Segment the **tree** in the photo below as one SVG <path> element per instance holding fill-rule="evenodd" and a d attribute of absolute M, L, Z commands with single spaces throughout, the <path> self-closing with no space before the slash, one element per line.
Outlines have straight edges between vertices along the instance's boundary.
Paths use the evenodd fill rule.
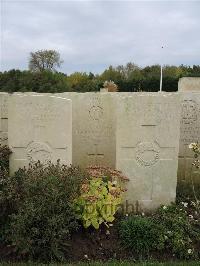
<path fill-rule="evenodd" d="M 121 81 L 119 80 L 122 80 L 122 76 L 121 73 L 112 66 L 108 66 L 110 67 L 104 71 L 100 76 L 100 80 L 103 82 L 105 81 L 109 81 L 111 80 L 117 84 Z"/>
<path fill-rule="evenodd" d="M 89 73 L 89 75 L 85 72 L 74 72 L 74 73 L 68 76 L 67 79 L 69 85 L 72 91 L 80 92 L 93 91 L 98 91 L 100 86 L 100 84 L 99 80 L 95 79 L 95 76 L 91 73 Z"/>
<path fill-rule="evenodd" d="M 145 78 L 156 78 L 154 77 L 160 78 L 160 69 L 161 69 L 160 65 L 156 64 L 158 65 L 153 65 L 144 67 L 142 70 L 142 72 Z"/>
<path fill-rule="evenodd" d="M 51 71 L 55 71 L 56 69 L 56 67 L 60 67 L 63 62 L 60 58 L 60 53 L 54 50 L 38 50 L 38 51 L 30 53 L 29 65 L 29 69 L 34 72 L 37 71 L 41 72 L 45 70 Z"/>
<path fill-rule="evenodd" d="M 140 74 L 140 68 L 134 63 L 128 62 L 125 66 L 121 65 L 117 66 L 116 69 L 116 70 L 120 72 L 122 76 L 125 80 L 129 80 L 138 75 L 139 72 Z"/>

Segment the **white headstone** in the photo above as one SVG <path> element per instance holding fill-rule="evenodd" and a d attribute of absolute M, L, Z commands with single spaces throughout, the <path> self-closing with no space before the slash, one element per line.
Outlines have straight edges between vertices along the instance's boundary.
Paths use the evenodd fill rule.
<path fill-rule="evenodd" d="M 108 92 L 108 88 L 102 88 L 101 87 L 100 92 Z"/>
<path fill-rule="evenodd" d="M 178 84 L 178 91 L 182 92 L 186 91 L 187 92 L 195 91 L 197 92 L 199 91 L 200 93 L 200 77 L 182 77 L 184 78 L 180 78 Z"/>
<path fill-rule="evenodd" d="M 9 95 L 6 93 L 0 93 L 0 144 L 3 145 L 7 145 L 8 141 L 7 142 L 8 138 L 8 99 Z"/>
<path fill-rule="evenodd" d="M 129 178 L 127 196 L 128 203 L 135 206 L 139 203 L 140 208 L 149 210 L 157 207 L 162 204 L 167 204 L 174 201 L 176 196 L 177 175 L 178 161 L 178 154 L 180 123 L 180 96 L 176 93 L 136 93 L 132 96 L 119 97 L 117 103 L 117 126 L 116 137 L 117 141 L 116 158 L 116 165 L 117 169 L 122 170 L 125 175 Z"/>
<path fill-rule="evenodd" d="M 72 161 L 74 165 L 78 165 L 82 167 L 86 167 L 90 165 L 103 165 L 113 167 L 115 167 L 116 142 L 115 135 L 115 110 L 113 96 L 109 93 L 66 93 L 67 97 L 72 98 L 73 106 L 73 120 L 72 124 L 73 130 L 73 144 Z"/>
<path fill-rule="evenodd" d="M 188 147 L 190 143 L 196 142 L 200 142 L 200 92 L 182 92 L 181 95 L 181 104 L 182 108 L 181 117 L 180 143 L 179 154 L 179 166 L 178 177 L 179 181 L 186 183 L 191 183 L 191 174 L 195 183 L 200 183 L 200 171 L 191 166 L 194 159 L 194 155 L 192 151 Z"/>
<path fill-rule="evenodd" d="M 71 164 L 72 160 L 72 105 L 71 100 L 65 98 L 45 95 L 35 95 L 15 94 L 9 97 L 9 115 L 8 132 L 9 146 L 12 150 L 12 154 L 10 158 L 10 169 L 12 173 L 21 167 L 26 166 L 30 163 L 34 163 L 39 161 L 45 164 L 49 161 L 56 163 L 59 158 L 62 164 Z"/>

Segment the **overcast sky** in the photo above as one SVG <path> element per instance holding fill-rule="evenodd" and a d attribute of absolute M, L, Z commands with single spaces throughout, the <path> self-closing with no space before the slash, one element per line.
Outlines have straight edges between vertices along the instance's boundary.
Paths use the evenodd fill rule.
<path fill-rule="evenodd" d="M 54 49 L 59 51 L 64 62 L 60 70 L 65 73 L 70 73 L 76 71 L 82 71 L 100 73 L 110 65 L 115 65 L 124 64 L 131 61 L 141 66 L 150 65 L 158 63 L 179 65 L 184 64 L 191 65 L 196 64 L 200 64 L 200 1 L 93 1 L 55 1 L 20 0 L 22 1 L 1 0 L 1 70 L 18 69 L 28 69 L 28 64 L 29 52 L 41 49 Z"/>

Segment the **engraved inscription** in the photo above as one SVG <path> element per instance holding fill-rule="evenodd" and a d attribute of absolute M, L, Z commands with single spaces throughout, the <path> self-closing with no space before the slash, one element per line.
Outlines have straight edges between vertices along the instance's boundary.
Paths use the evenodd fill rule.
<path fill-rule="evenodd" d="M 83 115 L 82 117 L 80 113 L 81 119 L 79 116 L 79 120 L 84 119 L 85 123 L 78 123 L 74 132 L 76 136 L 80 136 L 81 139 L 93 142 L 100 142 L 110 138 L 113 134 L 113 121 L 109 121 L 109 118 L 108 113 L 106 116 L 106 111 L 104 110 L 104 106 L 102 103 L 102 99 L 99 97 L 93 97 L 89 103 L 84 113 L 83 111 Z M 108 120 L 106 119 L 107 117 L 108 115 Z"/>
<path fill-rule="evenodd" d="M 157 104 L 148 104 L 144 106 L 143 105 L 143 110 L 140 112 L 143 114 L 141 124 L 143 126 L 148 126 L 150 125 L 155 126 L 159 124 L 160 124 L 161 120 L 161 105 L 156 103 Z"/>
<path fill-rule="evenodd" d="M 101 140 L 107 139 L 112 136 L 113 136 L 113 127 L 111 126 L 104 126 L 97 124 L 98 125 L 94 125 L 91 129 L 79 127 L 75 132 L 77 136 L 78 134 L 82 139 L 86 139 L 90 138 L 91 140 L 96 139 L 103 139 Z"/>
<path fill-rule="evenodd" d="M 8 116 L 8 101 L 7 97 L 2 97 L 1 108 L 1 117 L 3 118 L 7 118 Z"/>
<path fill-rule="evenodd" d="M 28 160 L 32 163 L 35 163 L 39 161 L 44 164 L 47 164 L 50 160 L 51 162 L 52 156 L 52 151 L 50 147 L 47 144 L 39 142 L 33 142 L 29 144 L 27 148 L 27 156 Z"/>
<path fill-rule="evenodd" d="M 159 159 L 160 148 L 159 147 L 155 142 L 151 143 L 152 142 L 142 142 L 138 144 L 136 148 L 136 161 L 142 166 L 151 166 L 155 164 Z"/>
<path fill-rule="evenodd" d="M 198 104 L 193 100 L 187 99 L 182 102 L 182 111 L 181 130 L 181 142 L 189 144 L 191 142 L 198 141 L 200 134 L 200 127 L 197 120 L 198 120 Z"/>
<path fill-rule="evenodd" d="M 39 102 L 35 102 L 29 101 L 27 103 L 23 103 L 23 106 L 21 103 L 17 103 L 16 106 L 16 108 L 20 109 L 21 112 L 27 114 L 31 114 L 30 117 L 30 118 L 34 124 L 35 125 L 40 125 L 53 123 L 56 120 L 61 120 L 62 118 L 62 116 L 58 110 L 51 105 L 53 104 L 44 104 Z"/>
<path fill-rule="evenodd" d="M 193 100 L 184 100 L 182 103 L 182 123 L 187 125 L 188 124 L 193 124 L 196 120 L 197 122 L 197 105 L 195 101 Z"/>
<path fill-rule="evenodd" d="M 196 125 L 197 126 L 190 126 L 181 128 L 181 142 L 188 144 L 192 142 L 197 142 L 200 138 L 200 126 Z"/>

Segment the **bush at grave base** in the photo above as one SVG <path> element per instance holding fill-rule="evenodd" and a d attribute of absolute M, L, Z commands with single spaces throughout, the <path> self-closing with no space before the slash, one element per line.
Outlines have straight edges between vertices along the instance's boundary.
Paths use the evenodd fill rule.
<path fill-rule="evenodd" d="M 169 206 L 161 206 L 155 213 L 148 217 L 136 216 L 132 216 L 122 220 L 120 223 L 119 230 L 121 242 L 123 247 L 140 256 L 144 256 L 148 255 L 150 251 L 160 251 L 164 253 L 168 252 L 172 256 L 183 259 L 196 259 L 200 257 L 200 220 L 193 204 L 193 202 L 188 203 L 186 202 L 182 202 L 179 204 L 173 204 Z"/>
<path fill-rule="evenodd" d="M 122 244 L 126 249 L 130 249 L 131 250 L 135 253 L 140 256 L 144 256 L 148 254 L 152 251 L 157 250 L 163 249 L 164 245 L 164 238 L 163 231 L 164 231 L 161 225 L 154 223 L 153 219 L 149 217 L 133 216 L 131 216 L 121 221 L 119 229 L 120 236 L 122 243 Z"/>
<path fill-rule="evenodd" d="M 82 221 L 85 228 L 92 226 L 96 229 L 98 229 L 102 223 L 109 227 L 109 223 L 113 222 L 115 218 L 115 215 L 120 206 L 122 202 L 122 196 L 125 191 L 123 183 L 129 179 L 123 176 L 121 172 L 119 171 L 104 167 L 96 166 L 92 166 L 87 169 L 91 178 L 91 179 L 84 182 L 81 187 L 81 195 L 75 201 L 75 208 L 79 216 Z"/>
<path fill-rule="evenodd" d="M 8 174 L 9 168 L 9 156 L 11 153 L 10 149 L 6 146 L 2 146 L 0 143 L 0 179 L 3 175 L 3 173 L 7 172 Z"/>
<path fill-rule="evenodd" d="M 81 217 L 84 222 L 85 227 L 89 226 L 88 222 L 97 229 L 102 222 L 106 223 L 113 222 L 115 213 L 117 211 L 117 205 L 121 203 L 121 196 L 124 191 L 121 184 L 128 180 L 119 171 L 103 167 L 90 167 L 85 171 L 75 167 L 69 167 L 62 165 L 58 162 L 57 164 L 49 164 L 45 166 L 38 162 L 34 165 L 28 168 L 20 169 L 11 177 L 7 176 L 3 185 L 0 201 L 5 208 L 3 216 L 5 227 L 2 233 L 2 240 L 13 246 L 19 255 L 25 258 L 44 261 L 57 260 L 63 260 L 66 256 L 70 237 L 72 232 L 76 231 L 79 227 L 80 211 L 77 215 L 77 207 L 81 200 L 85 195 L 88 200 L 100 196 L 98 204 L 100 204 L 96 210 L 101 211 L 98 215 L 98 223 L 94 221 L 94 217 L 84 220 L 82 212 Z M 90 184 L 91 191 L 83 191 L 87 184 Z M 83 209 L 88 206 L 86 198 L 82 205 Z M 74 203 L 76 201 L 76 210 Z M 113 210 L 110 206 L 116 209 Z"/>
<path fill-rule="evenodd" d="M 62 260 L 66 251 L 68 240 L 72 232 L 78 228 L 77 216 L 75 212 L 72 204 L 75 198 L 79 196 L 81 183 L 83 179 L 89 176 L 78 168 L 60 165 L 59 161 L 56 165 L 52 164 L 44 166 L 39 163 L 26 169 L 21 169 L 8 179 L 4 195 L 13 207 L 6 236 L 7 241 L 14 245 L 19 254 L 32 259 L 47 261 L 54 259 Z"/>
<path fill-rule="evenodd" d="M 98 230 L 82 230 L 70 237 L 79 227 L 80 219 L 85 227 L 99 228 L 101 223 L 108 225 L 114 221 L 118 203 L 120 203 L 122 195 L 125 190 L 124 185 L 127 180 L 120 171 L 104 167 L 92 166 L 84 171 L 76 167 L 70 167 L 64 166 L 59 163 L 44 166 L 38 163 L 26 169 L 21 169 L 10 178 L 8 174 L 8 160 L 10 152 L 6 146 L 0 148 L 0 164 L 1 170 L 0 181 L 0 244 L 5 243 L 11 244 L 22 258 L 49 262 L 53 260 L 63 260 L 67 258 L 76 256 L 76 250 L 85 249 L 81 245 L 74 250 L 69 248 L 75 235 L 80 235 L 78 241 L 91 233 L 93 240 L 86 242 L 95 246 L 91 253 L 95 250 L 94 258 L 98 258 L 98 253 L 100 249 L 98 245 L 100 235 L 104 240 L 105 248 L 116 242 L 116 255 L 121 249 L 125 251 L 122 257 L 126 254 L 126 249 L 137 258 L 145 257 L 149 255 L 157 255 L 163 258 L 167 255 L 171 258 L 200 259 L 200 218 L 196 206 L 197 202 L 186 197 L 187 203 L 180 197 L 176 204 L 161 207 L 154 213 L 147 217 L 144 214 L 120 218 L 119 225 L 115 223 L 113 228 L 105 231 L 103 226 Z M 89 204 L 95 210 L 87 215 L 86 210 Z M 108 233 L 115 234 L 109 239 Z M 108 206 L 106 210 L 101 206 Z"/>
<path fill-rule="evenodd" d="M 4 146 L 0 145 L 0 240 L 2 240 L 6 226 L 8 218 L 9 210 L 8 212 L 9 207 L 7 204 L 7 200 L 5 200 L 4 194 L 5 184 L 6 184 L 8 180 L 9 170 L 9 156 L 11 153 L 10 149 L 6 146 Z"/>

